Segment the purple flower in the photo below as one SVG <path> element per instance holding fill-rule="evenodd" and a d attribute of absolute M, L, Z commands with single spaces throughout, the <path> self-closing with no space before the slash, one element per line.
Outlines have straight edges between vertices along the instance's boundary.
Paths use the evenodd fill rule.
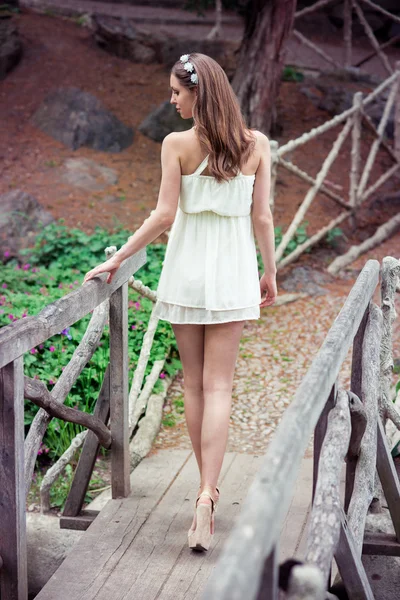
<path fill-rule="evenodd" d="M 67 336 L 66 337 L 70 340 L 72 340 L 72 335 L 70 333 L 70 327 L 68 327 L 63 330 L 62 329 L 61 335 Z"/>
<path fill-rule="evenodd" d="M 62 283 L 61 282 L 58 286 L 59 289 L 62 289 L 63 287 Z"/>
<path fill-rule="evenodd" d="M 39 347 L 41 349 L 45 348 L 44 347 L 44 344 L 40 344 Z"/>
<path fill-rule="evenodd" d="M 49 350 L 50 352 L 54 352 L 55 351 L 55 347 L 53 345 L 51 346 L 50 346 Z"/>
<path fill-rule="evenodd" d="M 39 270 L 35 267 L 34 267 L 31 269 L 32 273 L 35 273 Z"/>
<path fill-rule="evenodd" d="M 4 252 L 4 257 L 6 257 L 6 258 L 10 256 L 10 252 L 8 250 Z"/>
<path fill-rule="evenodd" d="M 22 319 L 23 318 L 27 317 L 27 313 L 25 311 L 22 315 Z"/>
<path fill-rule="evenodd" d="M 69 286 L 70 289 L 73 289 L 74 286 L 71 284 Z"/>
<path fill-rule="evenodd" d="M 30 351 L 31 354 L 36 354 L 38 352 L 36 348 L 32 348 Z"/>
<path fill-rule="evenodd" d="M 49 380 L 49 385 L 54 385 L 54 383 L 52 379 Z"/>
<path fill-rule="evenodd" d="M 3 283 L 2 285 L 2 289 L 3 287 L 4 289 L 8 287 L 6 283 Z"/>
<path fill-rule="evenodd" d="M 9 314 L 8 317 L 10 320 L 14 321 L 14 315 L 13 314 Z"/>
<path fill-rule="evenodd" d="M 136 301 L 138 302 L 135 302 L 134 304 L 137 310 L 138 309 L 142 306 L 141 305 L 140 302 Z"/>
<path fill-rule="evenodd" d="M 163 372 L 160 373 L 160 378 L 163 379 L 166 377 L 165 373 Z"/>
<path fill-rule="evenodd" d="M 132 325 L 131 328 L 133 330 L 135 330 L 137 328 L 136 325 Z"/>
<path fill-rule="evenodd" d="M 31 264 L 28 263 L 24 264 L 22 268 L 23 268 L 24 272 L 25 271 L 29 270 L 30 266 L 30 265 Z"/>

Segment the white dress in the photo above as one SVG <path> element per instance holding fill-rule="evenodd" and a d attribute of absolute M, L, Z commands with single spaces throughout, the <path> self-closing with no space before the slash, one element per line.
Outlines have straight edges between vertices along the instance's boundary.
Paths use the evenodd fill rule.
<path fill-rule="evenodd" d="M 182 175 L 179 202 L 175 219 L 170 234 L 158 287 L 155 314 L 160 319 L 179 324 L 210 324 L 259 318 L 261 298 L 256 250 L 251 215 L 252 198 L 255 175 L 245 175 L 241 173 L 225 182 L 218 183 L 214 177 L 201 174 L 208 162 L 208 155 L 192 175 Z"/>

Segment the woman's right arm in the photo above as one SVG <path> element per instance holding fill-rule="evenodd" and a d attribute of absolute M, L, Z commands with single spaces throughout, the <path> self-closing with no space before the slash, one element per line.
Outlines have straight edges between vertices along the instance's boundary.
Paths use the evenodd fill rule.
<path fill-rule="evenodd" d="M 277 295 L 276 278 L 275 250 L 274 227 L 272 214 L 269 203 L 271 171 L 271 164 L 270 145 L 267 137 L 262 134 L 258 134 L 257 139 L 260 149 L 260 160 L 256 175 L 253 192 L 252 222 L 255 234 L 260 250 L 264 266 L 264 273 L 260 280 L 261 293 L 264 297 L 260 305 L 261 307 L 270 305 L 274 303 Z"/>
<path fill-rule="evenodd" d="M 107 283 L 111 282 L 122 262 L 149 244 L 171 226 L 174 220 L 178 204 L 180 190 L 181 174 L 179 151 L 179 141 L 177 133 L 171 133 L 163 141 L 161 152 L 162 176 L 157 205 L 141 226 L 111 258 L 94 268 L 85 275 L 83 283 L 104 272 L 108 272 Z"/>

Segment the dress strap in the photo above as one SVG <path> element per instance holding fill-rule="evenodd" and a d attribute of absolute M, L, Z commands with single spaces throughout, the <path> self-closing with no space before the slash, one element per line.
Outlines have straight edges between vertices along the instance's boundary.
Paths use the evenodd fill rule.
<path fill-rule="evenodd" d="M 202 173 L 202 172 L 206 167 L 208 163 L 208 160 L 209 156 L 208 154 L 200 164 L 192 175 L 198 175 Z"/>

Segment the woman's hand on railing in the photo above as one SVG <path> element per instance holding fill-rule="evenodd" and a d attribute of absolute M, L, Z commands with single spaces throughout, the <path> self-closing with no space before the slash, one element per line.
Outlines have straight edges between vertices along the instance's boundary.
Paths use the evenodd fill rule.
<path fill-rule="evenodd" d="M 260 308 L 274 304 L 276 300 L 277 296 L 277 292 L 276 275 L 274 274 L 268 275 L 264 273 L 260 280 L 260 289 L 262 300 L 260 304 Z"/>
<path fill-rule="evenodd" d="M 84 277 L 83 284 L 100 274 L 104 272 L 108 272 L 109 274 L 106 280 L 107 283 L 111 283 L 115 275 L 121 264 L 121 261 L 115 256 L 111 257 L 111 258 L 97 266 L 93 269 L 86 273 Z"/>

